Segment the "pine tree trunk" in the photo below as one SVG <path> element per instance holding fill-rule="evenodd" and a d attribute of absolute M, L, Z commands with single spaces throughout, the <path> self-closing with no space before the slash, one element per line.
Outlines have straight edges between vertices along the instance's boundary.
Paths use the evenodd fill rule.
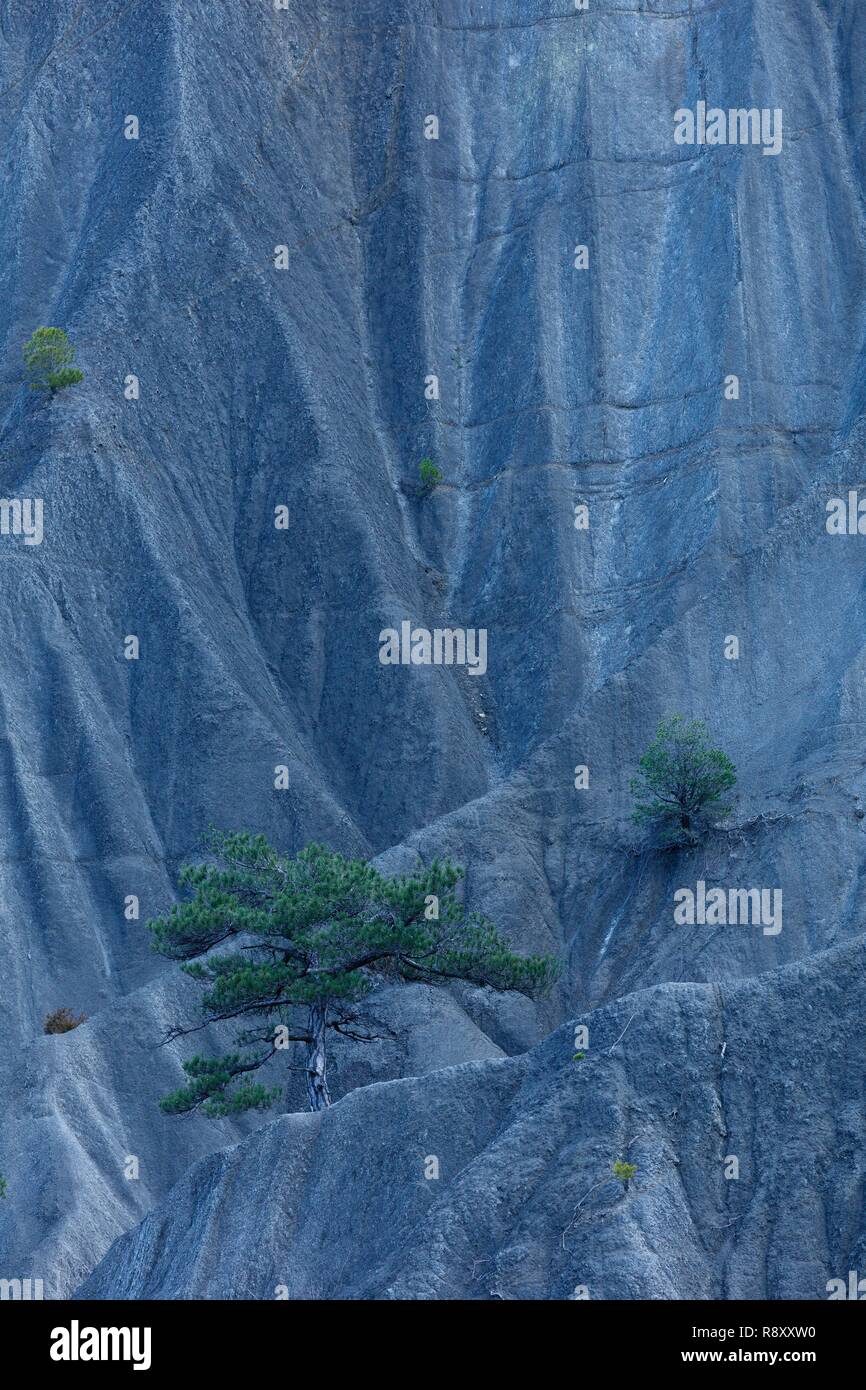
<path fill-rule="evenodd" d="M 690 816 L 683 812 L 681 814 L 681 826 L 684 830 L 688 830 L 690 827 Z"/>
<path fill-rule="evenodd" d="M 309 1103 L 311 1111 L 320 1111 L 329 1107 L 331 1103 L 326 1076 L 326 1059 L 325 1040 L 327 1017 L 327 1007 L 323 1004 L 314 1004 L 310 1006 L 309 1019 L 309 1029 L 311 1040 L 307 1048 L 307 1084 Z"/>

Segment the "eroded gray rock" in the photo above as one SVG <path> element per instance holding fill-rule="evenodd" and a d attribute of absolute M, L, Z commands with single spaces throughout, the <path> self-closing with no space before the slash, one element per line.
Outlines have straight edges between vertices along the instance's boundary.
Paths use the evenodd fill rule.
<path fill-rule="evenodd" d="M 399 866 L 446 851 L 468 867 L 467 892 L 524 949 L 557 951 L 567 964 L 560 992 L 539 1009 L 466 991 L 394 1004 L 409 1035 L 393 1046 L 339 1056 L 335 1090 L 475 1059 L 467 1077 L 524 1077 L 518 1054 L 573 1014 L 667 982 L 653 999 L 711 1000 L 710 981 L 740 992 L 863 932 L 863 538 L 827 536 L 825 502 L 863 480 L 864 283 L 861 92 L 866 15 L 858 0 L 593 1 L 585 15 L 552 0 L 368 0 L 245 6 L 20 0 L 0 24 L 0 131 L 6 156 L 0 218 L 0 492 L 46 501 L 43 544 L 0 536 L 0 1098 L 0 1162 L 11 1196 L 0 1208 L 0 1275 L 35 1275 L 60 1297 L 203 1156 L 243 1137 L 249 1126 L 163 1120 L 156 1100 L 180 1080 L 180 1050 L 154 1050 L 166 1025 L 194 1003 L 123 910 L 134 893 L 143 919 L 164 910 L 206 824 L 261 829 L 287 850 L 316 839 Z M 628 821 L 627 778 L 662 714 L 703 715 L 740 771 L 737 813 L 697 851 L 644 854 Z M 724 1290 L 716 1256 L 690 1256 L 689 1220 L 671 1211 L 655 1274 L 627 1240 L 585 1276 L 605 1290 Z M 673 894 L 696 881 L 783 889 L 784 931 L 675 929 Z M 699 101 L 784 109 L 783 152 L 673 145 L 673 110 Z M 403 620 L 486 628 L 488 672 L 380 665 L 378 632 Z M 767 1203 L 776 1246 L 729 1287 L 817 1287 L 822 1237 L 809 1213 Z M 20 385 L 20 345 L 41 322 L 64 325 L 77 345 L 86 383 L 49 406 Z M 451 1074 L 344 1101 L 356 1109 L 409 1093 L 423 1112 Z M 833 1168 L 833 1217 L 853 1247 L 857 1207 L 849 1177 Z M 62 1004 L 90 1015 L 74 1035 L 42 1038 L 43 1015 Z M 429 453 L 446 480 L 425 503 L 403 488 Z M 553 1278 L 539 1253 L 536 1287 L 561 1297 L 589 1254 Z M 495 1293 L 457 1259 L 440 1287 Z M 689 1192 L 704 1182 L 698 1139 L 680 1162 Z M 351 1268 L 336 1293 L 380 1286 L 372 1268 Z M 810 1169 L 809 1124 L 784 1152 Z M 467 1117 L 462 1154 L 489 1142 Z M 437 1289 L 435 1277 L 406 1273 L 404 1288 Z M 277 1132 L 311 1136 L 310 1121 L 286 1119 Z M 574 504 L 590 505 L 590 530 L 574 530 Z M 128 1152 L 141 1160 L 138 1185 L 122 1177 Z M 127 113 L 140 116 L 140 140 L 122 138 Z M 574 765 L 590 766 L 589 790 L 574 790 Z M 124 660 L 125 635 L 140 637 L 139 661 Z M 574 270 L 575 245 L 589 246 L 590 270 Z M 739 661 L 722 656 L 727 634 L 741 638 Z M 439 115 L 440 140 L 423 138 L 428 113 Z M 140 400 L 124 399 L 127 374 L 140 377 Z M 427 374 L 440 377 L 439 401 L 424 399 Z M 289 790 L 274 790 L 274 767 L 289 767 Z M 289 271 L 274 270 L 275 246 L 288 247 Z M 287 533 L 272 525 L 279 504 L 291 510 Z M 739 399 L 724 398 L 727 374 L 740 376 Z M 390 1152 L 406 1150 L 396 1111 Z M 597 1164 L 615 1136 L 599 1128 Z M 479 1232 L 482 1259 L 501 1237 Z"/>
<path fill-rule="evenodd" d="M 83 1298 L 149 1298 L 622 1299 L 827 1298 L 827 1282 L 863 1265 L 866 1241 L 856 1195 L 863 1180 L 866 1125 L 862 1104 L 862 1037 L 866 1013 L 862 939 L 753 980 L 721 985 L 665 984 L 627 997 L 579 1019 L 590 1031 L 584 1059 L 574 1062 L 573 1024 L 563 1026 L 537 1048 L 516 1058 L 490 1059 L 356 1090 L 321 1115 L 286 1115 L 237 1145 L 196 1164 L 161 1206 L 116 1244 L 77 1295 Z M 638 1167 L 627 1192 L 611 1174 L 612 1163 L 622 1157 Z"/>

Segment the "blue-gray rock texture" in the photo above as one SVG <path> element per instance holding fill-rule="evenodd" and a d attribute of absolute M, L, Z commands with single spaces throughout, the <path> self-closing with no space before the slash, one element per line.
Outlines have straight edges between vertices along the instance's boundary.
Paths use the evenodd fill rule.
<path fill-rule="evenodd" d="M 0 534 L 0 1028 L 1 1277 L 42 1277 L 47 1296 L 221 1297 L 544 1298 L 825 1298 L 827 1279 L 864 1271 L 866 692 L 863 630 L 866 536 L 827 533 L 827 501 L 864 489 L 866 6 L 855 0 L 541 0 L 213 0 L 0 0 L 0 463 L 4 499 L 44 498 L 44 541 Z M 318 839 L 396 870 L 446 852 L 467 868 L 466 899 L 491 915 L 517 948 L 560 955 L 562 982 L 543 1004 L 471 988 L 383 990 L 393 1041 L 336 1049 L 331 1111 L 221 1122 L 162 1117 L 157 1099 L 182 1080 L 181 1059 L 221 1039 L 158 1045 L 168 1026 L 195 1008 L 197 988 L 149 952 L 144 924 L 177 895 L 177 871 L 209 823 L 263 831 L 288 851 Z M 734 813 L 690 849 L 652 849 L 630 822 L 629 777 L 661 716 L 702 717 L 739 770 Z M 379 632 L 402 623 L 486 629 L 487 671 L 381 665 Z M 706 885 L 782 890 L 783 927 L 674 925 L 674 892 Z M 676 144 L 674 111 L 707 106 L 782 111 L 782 146 Z M 22 384 L 21 345 L 38 325 L 61 324 L 76 344 L 84 383 L 48 402 Z M 43 1036 L 44 1014 L 62 1004 L 89 1016 L 72 1034 Z M 426 500 L 414 485 L 428 455 L 445 480 Z M 627 1190 L 609 1176 L 623 1156 L 639 1168 Z M 590 1029 L 584 1060 L 573 1062 L 575 1018 Z"/>
<path fill-rule="evenodd" d="M 82 1298 L 699 1299 L 827 1298 L 827 1283 L 865 1265 L 866 1237 L 862 1223 L 862 1157 L 866 1141 L 861 1044 L 864 1022 L 862 940 L 758 978 L 727 984 L 666 984 L 638 992 L 588 1016 L 590 1051 L 577 1063 L 569 1024 L 520 1057 L 481 1061 L 357 1089 L 323 1114 L 289 1114 L 244 1142 L 201 1160 L 139 1228 L 121 1238 L 79 1293 Z M 638 1170 L 627 1189 L 611 1174 L 611 1156 L 627 1158 Z"/>

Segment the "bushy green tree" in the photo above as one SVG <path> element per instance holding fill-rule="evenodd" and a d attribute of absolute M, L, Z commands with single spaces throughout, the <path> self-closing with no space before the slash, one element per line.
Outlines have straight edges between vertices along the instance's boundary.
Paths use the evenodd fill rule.
<path fill-rule="evenodd" d="M 7 1199 L 8 1193 L 7 1180 L 0 1174 L 0 1199 Z"/>
<path fill-rule="evenodd" d="M 619 1181 L 623 1183 L 624 1190 L 627 1191 L 630 1182 L 635 1176 L 638 1170 L 637 1165 L 631 1164 L 622 1160 L 616 1160 L 613 1165 L 612 1170 L 615 1178 Z"/>
<path fill-rule="evenodd" d="M 425 457 L 419 463 L 419 476 L 422 495 L 429 496 L 432 492 L 443 480 L 443 475 L 430 457 Z"/>
<path fill-rule="evenodd" d="M 534 995 L 547 989 L 559 973 L 552 958 L 514 954 L 487 918 L 465 911 L 453 892 L 463 872 L 445 860 L 397 877 L 384 876 L 366 861 L 347 859 L 321 845 L 312 844 L 292 858 L 275 850 L 262 835 L 228 834 L 211 830 L 205 842 L 214 862 L 184 868 L 180 881 L 193 895 L 149 925 L 154 950 L 182 962 L 184 971 L 206 984 L 202 1023 L 169 1031 L 172 1039 L 221 1020 L 247 1019 L 254 1025 L 236 1036 L 237 1051 L 212 1060 L 199 1056 L 184 1064 L 189 1084 L 161 1100 L 164 1112 L 178 1115 L 198 1108 L 213 1117 L 271 1105 L 280 1092 L 252 1082 L 250 1075 L 291 1042 L 303 1045 L 310 1109 L 319 1111 L 329 1105 L 325 1041 L 330 1030 L 367 1042 L 371 1039 L 362 1004 L 378 983 L 391 980 L 440 984 L 453 979 Z M 202 958 L 214 947 L 234 939 L 236 950 Z"/>
<path fill-rule="evenodd" d="M 688 831 L 699 816 L 723 817 L 732 809 L 722 798 L 736 783 L 736 769 L 726 754 L 710 746 L 704 721 L 687 721 L 679 714 L 660 722 L 652 743 L 639 761 L 637 775 L 630 781 L 630 790 L 635 799 L 633 818 L 637 823 L 654 822 Z"/>
<path fill-rule="evenodd" d="M 36 330 L 22 349 L 31 389 L 49 390 L 53 396 L 56 392 L 82 382 L 84 373 L 74 366 L 76 350 L 62 329 L 55 327 L 43 327 Z"/>

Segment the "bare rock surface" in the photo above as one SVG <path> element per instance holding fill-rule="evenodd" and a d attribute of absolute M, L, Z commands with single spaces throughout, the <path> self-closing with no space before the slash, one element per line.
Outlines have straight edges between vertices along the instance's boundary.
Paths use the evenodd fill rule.
<path fill-rule="evenodd" d="M 182 0 L 0 2 L 0 493 L 45 500 L 43 543 L 0 534 L 0 1165 L 11 1194 L 0 1206 L 0 1277 L 43 1277 L 47 1297 L 85 1291 L 270 1297 L 277 1282 L 303 1297 L 562 1297 L 583 1282 L 599 1297 L 813 1296 L 862 1249 L 862 953 L 866 787 L 862 537 L 828 535 L 826 502 L 866 483 L 864 472 L 864 5 L 854 0 L 592 0 L 586 13 L 564 0 L 334 0 L 191 5 Z M 382 997 L 395 1037 L 335 1055 L 333 1114 L 221 1122 L 168 1120 L 156 1108 L 193 1046 L 158 1042 L 195 1004 L 195 991 L 148 951 L 144 922 L 173 901 L 178 870 L 209 823 L 262 831 L 288 851 L 317 839 L 398 869 L 445 852 L 467 867 L 466 894 L 523 950 L 554 951 L 566 964 L 557 994 L 541 1005 L 466 989 Z M 649 851 L 629 822 L 628 777 L 663 714 L 703 717 L 739 769 L 735 813 L 693 849 Z M 487 671 L 380 664 L 379 632 L 404 622 L 487 630 Z M 674 926 L 673 893 L 698 884 L 783 891 L 783 930 Z M 673 111 L 698 103 L 783 110 L 783 147 L 675 145 Z M 21 383 L 21 344 L 39 324 L 62 324 L 77 345 L 84 384 L 48 403 Z M 635 1130 L 641 1177 L 625 1197 L 603 1187 L 559 1247 L 574 1206 Z M 584 1012 L 600 1035 L 587 1063 L 571 1064 L 566 1021 Z M 71 1035 L 43 1037 L 43 1016 L 62 1005 L 89 1016 Z M 445 480 L 426 501 L 413 493 L 421 457 L 433 457 Z M 720 1178 L 720 1153 L 741 1153 L 740 1183 Z M 606 1061 L 600 1053 L 639 1004 L 624 1042 Z M 440 1155 L 439 1182 L 422 1177 L 428 1153 Z M 213 1214 L 232 1226 L 231 1242 L 214 1238 Z"/>
<path fill-rule="evenodd" d="M 355 1090 L 321 1115 L 285 1115 L 237 1145 L 199 1161 L 141 1226 L 121 1237 L 79 1293 L 82 1298 L 379 1299 L 826 1299 L 828 1282 L 862 1266 L 866 1252 L 860 1209 L 866 1142 L 860 1039 L 866 1019 L 862 940 L 752 980 L 726 984 L 663 984 L 626 997 L 577 1020 L 590 1031 L 585 1056 L 574 1061 L 573 1025 L 564 1025 L 536 1048 L 515 1058 L 488 1059 Z M 638 1169 L 626 1190 L 610 1171 L 618 1158 Z"/>

